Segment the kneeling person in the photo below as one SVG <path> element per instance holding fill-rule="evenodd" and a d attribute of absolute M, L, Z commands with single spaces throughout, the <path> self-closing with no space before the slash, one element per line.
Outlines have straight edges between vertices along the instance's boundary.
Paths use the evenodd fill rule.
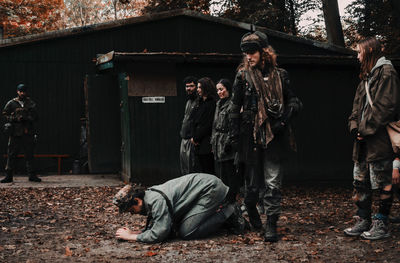
<path fill-rule="evenodd" d="M 225 224 L 236 234 L 243 233 L 247 225 L 245 220 L 241 215 L 238 206 L 225 201 L 229 188 L 223 184 L 221 180 L 213 175 L 201 173 L 190 174 L 168 181 L 163 184 L 151 187 L 146 190 L 140 190 L 131 185 L 124 186 L 114 197 L 113 203 L 119 207 L 120 212 L 130 212 L 134 214 L 148 215 L 145 231 L 132 231 L 127 228 L 121 228 L 117 230 L 116 237 L 120 239 L 132 241 L 138 241 L 148 243 L 160 242 L 168 238 L 172 232 L 184 239 L 194 239 L 206 237 L 213 233 Z"/>

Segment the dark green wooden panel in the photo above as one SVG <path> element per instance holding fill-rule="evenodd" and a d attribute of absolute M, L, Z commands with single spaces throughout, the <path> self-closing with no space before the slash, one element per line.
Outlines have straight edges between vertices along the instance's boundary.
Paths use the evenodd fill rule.
<path fill-rule="evenodd" d="M 89 129 L 88 139 L 89 169 L 91 173 L 118 173 L 121 169 L 121 145 L 120 112 L 118 80 L 116 76 L 112 75 L 89 75 L 87 78 L 87 101 L 88 109 L 87 118 Z"/>

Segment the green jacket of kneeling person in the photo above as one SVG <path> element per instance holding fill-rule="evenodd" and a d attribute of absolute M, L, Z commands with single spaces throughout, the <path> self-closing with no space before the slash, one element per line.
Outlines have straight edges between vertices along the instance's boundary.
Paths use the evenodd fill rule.
<path fill-rule="evenodd" d="M 202 173 L 193 173 L 168 181 L 163 184 L 151 187 L 146 190 L 141 190 L 131 184 L 124 187 L 118 192 L 114 198 L 113 203 L 119 207 L 120 212 L 130 212 L 136 214 L 147 215 L 147 221 L 145 230 L 141 231 L 133 231 L 125 227 L 117 230 L 116 237 L 119 239 L 149 243 L 161 242 L 168 238 L 172 233 L 184 239 L 192 239 L 203 238 L 213 233 L 227 221 L 235 220 L 237 223 L 237 206 L 224 201 L 229 189 L 220 179 L 213 175 Z M 244 230 L 243 220 L 240 228 Z"/>

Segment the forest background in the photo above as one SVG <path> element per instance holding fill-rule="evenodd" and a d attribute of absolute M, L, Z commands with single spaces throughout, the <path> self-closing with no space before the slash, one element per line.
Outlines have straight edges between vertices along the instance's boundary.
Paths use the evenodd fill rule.
<path fill-rule="evenodd" d="M 352 48 L 361 37 L 376 36 L 384 43 L 386 53 L 392 56 L 400 57 L 400 1 L 396 0 L 0 0 L 0 31 L 3 38 L 10 38 L 56 30 L 89 25 L 159 12 L 184 8 L 215 16 L 222 17 L 249 23 L 290 34 Z M 339 12 L 338 3 L 342 6 L 346 6 L 341 16 Z"/>

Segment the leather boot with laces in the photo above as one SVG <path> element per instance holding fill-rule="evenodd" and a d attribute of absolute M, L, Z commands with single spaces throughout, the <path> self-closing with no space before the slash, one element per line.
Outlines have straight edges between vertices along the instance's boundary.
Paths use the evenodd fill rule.
<path fill-rule="evenodd" d="M 371 225 L 371 221 L 368 219 L 364 218 L 356 217 L 357 222 L 356 223 L 353 227 L 346 228 L 344 231 L 345 234 L 349 236 L 359 236 L 365 231 L 369 230 Z"/>
<path fill-rule="evenodd" d="M 373 217 L 371 229 L 362 233 L 361 236 L 362 238 L 370 240 L 377 240 L 389 237 L 390 235 L 388 228 L 387 219 Z"/>

